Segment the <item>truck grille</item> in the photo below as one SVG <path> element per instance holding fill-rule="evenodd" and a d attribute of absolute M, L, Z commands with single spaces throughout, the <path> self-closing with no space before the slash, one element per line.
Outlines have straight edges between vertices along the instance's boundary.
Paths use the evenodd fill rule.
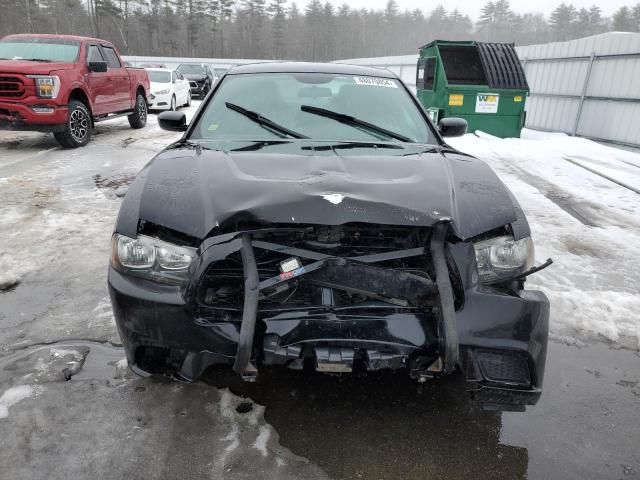
<path fill-rule="evenodd" d="M 4 97 L 15 98 L 21 97 L 24 93 L 24 88 L 23 84 L 20 79 L 16 77 L 6 76 L 0 76 L 0 97 Z"/>

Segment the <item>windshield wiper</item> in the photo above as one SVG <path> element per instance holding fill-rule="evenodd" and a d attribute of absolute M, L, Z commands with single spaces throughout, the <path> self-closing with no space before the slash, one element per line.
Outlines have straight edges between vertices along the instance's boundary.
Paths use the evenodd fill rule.
<path fill-rule="evenodd" d="M 52 61 L 52 60 L 36 58 L 25 58 L 23 59 L 19 59 L 21 60 L 39 62 L 44 62 L 51 63 Z"/>
<path fill-rule="evenodd" d="M 256 112 L 244 108 L 229 102 L 225 102 L 226 107 L 243 115 L 258 124 L 275 133 L 279 133 L 281 137 L 287 136 L 299 139 L 307 139 L 308 137 L 285 127 L 267 118 Z"/>
<path fill-rule="evenodd" d="M 388 130 L 384 128 L 349 115 L 343 114 L 322 108 L 306 105 L 301 105 L 301 111 L 333 119 L 342 123 L 352 126 L 357 127 L 389 137 L 394 138 L 403 142 L 414 143 L 413 140 L 401 134 Z"/>
<path fill-rule="evenodd" d="M 351 141 L 343 141 L 345 142 L 317 145 L 305 146 L 301 147 L 302 150 L 321 151 L 325 151 L 343 149 L 358 149 L 363 148 L 378 149 L 396 149 L 403 150 L 406 148 L 398 144 L 378 143 L 373 142 Z"/>

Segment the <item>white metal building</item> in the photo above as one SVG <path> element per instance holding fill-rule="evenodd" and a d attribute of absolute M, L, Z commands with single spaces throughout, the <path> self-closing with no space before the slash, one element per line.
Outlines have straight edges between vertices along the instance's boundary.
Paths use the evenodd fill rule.
<path fill-rule="evenodd" d="M 640 148 L 640 33 L 612 32 L 570 41 L 520 47 L 515 48 L 524 66 L 531 93 L 527 101 L 527 127 L 541 130 L 560 131 L 626 147 Z M 340 60 L 341 63 L 352 63 L 386 68 L 396 73 L 410 86 L 415 88 L 415 77 L 418 54 L 401 56 Z"/>

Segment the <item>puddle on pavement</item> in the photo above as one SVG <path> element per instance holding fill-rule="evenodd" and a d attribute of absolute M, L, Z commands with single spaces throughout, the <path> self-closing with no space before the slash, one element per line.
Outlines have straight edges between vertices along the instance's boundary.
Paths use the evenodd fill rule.
<path fill-rule="evenodd" d="M 204 381 L 220 388 L 228 387 L 235 394 L 249 397 L 255 402 L 266 407 L 265 418 L 279 433 L 281 444 L 318 465 L 335 479 L 386 479 L 471 478 L 502 479 L 591 478 L 596 479 L 628 477 L 627 471 L 639 472 L 640 462 L 635 446 L 640 442 L 637 413 L 640 402 L 640 357 L 632 351 L 613 349 L 601 344 L 578 348 L 551 342 L 549 348 L 544 394 L 538 405 L 529 407 L 526 413 L 484 412 L 469 401 L 462 377 L 456 375 L 420 386 L 403 374 L 383 373 L 361 377 L 350 376 L 334 377 L 307 372 L 303 374 L 286 370 L 263 370 L 256 384 L 245 384 L 227 370 L 209 370 Z"/>
<path fill-rule="evenodd" d="M 345 479 L 504 478 L 527 478 L 528 455 L 526 449 L 500 444 L 501 418 L 500 413 L 483 411 L 471 404 L 465 391 L 465 384 L 460 376 L 449 377 L 433 383 L 419 384 L 409 379 L 405 373 L 381 373 L 359 377 L 353 376 L 335 377 L 309 372 L 302 373 L 275 369 L 262 371 L 256 384 L 244 384 L 228 371 L 211 370 L 205 381 L 221 388 L 228 387 L 234 394 L 247 396 L 257 403 L 266 406 L 265 418 L 278 432 L 281 444 L 323 468 L 332 478 Z"/>
<path fill-rule="evenodd" d="M 132 377 L 121 361 L 125 356 L 123 348 L 91 341 L 75 340 L 43 344 L 22 349 L 0 359 L 0 383 L 10 380 L 14 383 L 20 381 L 43 383 L 67 380 L 100 380 L 105 381 L 127 377 Z"/>

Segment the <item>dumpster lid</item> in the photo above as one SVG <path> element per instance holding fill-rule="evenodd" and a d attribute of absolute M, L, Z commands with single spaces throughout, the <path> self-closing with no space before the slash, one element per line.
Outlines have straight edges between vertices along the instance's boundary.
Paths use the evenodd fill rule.
<path fill-rule="evenodd" d="M 435 40 L 420 48 L 425 49 L 435 46 L 440 50 L 441 47 L 456 48 L 472 48 L 477 50 L 487 84 L 491 88 L 514 89 L 526 90 L 529 89 L 524 70 L 515 50 L 513 43 L 490 43 L 470 41 L 451 41 Z M 465 81 L 455 81 L 451 83 L 461 84 Z M 447 65 L 445 65 L 445 72 L 447 69 Z M 470 81 L 471 84 L 478 83 Z"/>
<path fill-rule="evenodd" d="M 517 89 L 529 90 L 525 74 L 513 44 L 477 42 L 477 46 L 482 62 L 489 87 L 494 88 Z"/>

